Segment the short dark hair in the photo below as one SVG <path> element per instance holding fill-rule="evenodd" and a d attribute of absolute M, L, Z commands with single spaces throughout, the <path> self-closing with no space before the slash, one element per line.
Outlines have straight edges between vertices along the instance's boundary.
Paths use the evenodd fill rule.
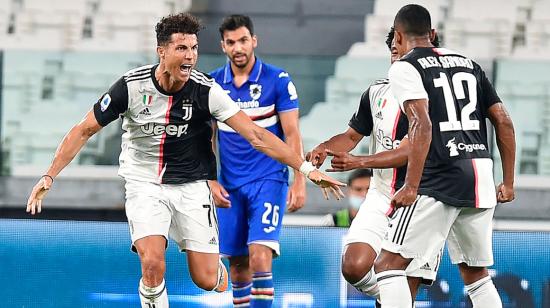
<path fill-rule="evenodd" d="M 390 30 L 387 35 L 386 40 L 386 44 L 388 48 L 391 52 L 391 47 L 393 39 L 394 39 L 395 31 L 394 27 L 391 27 Z M 432 41 L 432 45 L 437 48 L 440 47 L 441 43 L 441 40 L 439 35 L 437 31 L 435 34 L 434 40 Z"/>
<path fill-rule="evenodd" d="M 246 27 L 249 31 L 252 36 L 254 33 L 254 29 L 252 21 L 250 17 L 245 15 L 234 14 L 224 18 L 219 28 L 219 31 L 222 39 L 223 39 L 223 35 L 225 31 L 232 31 L 237 29 L 241 27 Z"/>
<path fill-rule="evenodd" d="M 372 169 L 356 169 L 349 175 L 348 180 L 348 186 L 350 186 L 353 181 L 359 178 L 369 178 L 373 176 Z"/>
<path fill-rule="evenodd" d="M 415 4 L 409 4 L 401 8 L 396 15 L 394 21 L 394 27 L 399 27 L 401 31 L 408 35 L 417 36 L 423 36 L 430 33 L 431 29 L 431 19 L 430 14 L 428 10 L 422 6 Z"/>
<path fill-rule="evenodd" d="M 171 35 L 175 33 L 192 34 L 197 35 L 199 31 L 203 28 L 200 20 L 196 17 L 188 13 L 180 13 L 178 14 L 172 14 L 164 17 L 157 23 L 155 28 L 157 41 L 157 46 L 162 46 L 166 45 L 171 42 Z"/>

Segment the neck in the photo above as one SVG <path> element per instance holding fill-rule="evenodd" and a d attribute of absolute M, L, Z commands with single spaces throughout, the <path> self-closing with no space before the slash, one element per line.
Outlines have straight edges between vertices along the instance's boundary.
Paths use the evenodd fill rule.
<path fill-rule="evenodd" d="M 231 64 L 231 69 L 233 73 L 234 76 L 239 77 L 244 77 L 248 78 L 254 66 L 256 60 L 255 55 L 253 52 L 251 61 L 244 67 L 240 68 L 236 66 L 232 61 Z"/>
<path fill-rule="evenodd" d="M 406 49 L 408 53 L 412 48 L 422 47 L 434 47 L 432 43 L 431 42 L 429 37 L 412 37 L 407 40 L 406 44 L 407 48 Z"/>
<path fill-rule="evenodd" d="M 167 92 L 172 93 L 177 92 L 182 89 L 185 84 L 185 82 L 174 80 L 170 74 L 166 69 L 162 61 L 158 66 L 155 71 L 155 77 L 157 81 L 161 88 Z"/>

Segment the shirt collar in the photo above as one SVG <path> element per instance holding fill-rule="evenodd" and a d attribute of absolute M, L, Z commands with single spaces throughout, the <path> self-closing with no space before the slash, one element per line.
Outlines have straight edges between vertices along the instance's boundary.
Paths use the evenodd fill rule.
<path fill-rule="evenodd" d="M 255 63 L 250 73 L 248 80 L 257 83 L 259 79 L 260 75 L 262 71 L 263 65 L 262 61 L 257 57 L 255 57 Z M 231 64 L 228 60 L 224 68 L 224 81 L 223 79 L 224 85 L 233 81 L 233 74 L 231 70 Z"/>

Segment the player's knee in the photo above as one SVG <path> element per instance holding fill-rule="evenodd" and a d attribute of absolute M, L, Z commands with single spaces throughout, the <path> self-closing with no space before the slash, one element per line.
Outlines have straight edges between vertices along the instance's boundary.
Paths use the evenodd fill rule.
<path fill-rule="evenodd" d="M 251 252 L 249 257 L 249 261 L 250 269 L 254 272 L 259 272 L 270 271 L 272 259 L 272 250 L 266 247 L 266 249 L 257 249 Z"/>
<path fill-rule="evenodd" d="M 342 258 L 342 273 L 347 281 L 353 284 L 361 280 L 371 269 L 378 253 L 368 244 L 364 243 L 353 243 L 346 246 Z"/>
<path fill-rule="evenodd" d="M 342 266 L 341 270 L 344 277 L 348 282 L 352 284 L 357 282 L 361 280 L 371 269 L 373 265 L 374 259 L 370 260 L 369 258 L 359 256 L 355 256 L 348 254 L 344 254 L 342 258 Z"/>
<path fill-rule="evenodd" d="M 218 281 L 219 280 L 217 267 L 215 268 L 206 268 L 202 271 L 193 275 L 191 275 L 191 277 L 194 283 L 200 288 L 204 290 L 210 291 L 217 287 Z"/>
<path fill-rule="evenodd" d="M 141 259 L 142 267 L 142 274 L 144 279 L 154 285 L 161 282 L 164 277 L 165 267 L 164 255 L 150 254 L 144 254 Z"/>

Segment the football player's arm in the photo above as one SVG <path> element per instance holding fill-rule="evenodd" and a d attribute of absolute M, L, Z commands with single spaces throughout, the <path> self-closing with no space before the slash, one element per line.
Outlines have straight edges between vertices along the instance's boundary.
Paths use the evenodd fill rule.
<path fill-rule="evenodd" d="M 354 149 L 364 136 L 356 131 L 356 130 L 350 127 L 344 132 L 334 136 L 320 144 L 306 154 L 306 159 L 314 164 L 318 168 L 323 164 L 329 152 L 348 152 Z"/>
<path fill-rule="evenodd" d="M 503 176 L 503 182 L 498 185 L 497 190 L 497 200 L 502 203 L 512 201 L 514 198 L 514 180 L 515 158 L 516 147 L 515 138 L 515 133 L 513 123 L 504 105 L 499 102 L 489 107 L 488 112 L 488 116 L 495 129 L 496 141 L 501 157 Z"/>
<path fill-rule="evenodd" d="M 409 147 L 407 165 L 407 171 L 405 181 L 405 185 L 416 191 L 419 185 L 432 137 L 432 125 L 428 111 L 428 99 L 421 99 L 419 100 L 409 100 L 404 103 L 405 111 L 409 121 L 409 133 L 408 131 Z"/>
<path fill-rule="evenodd" d="M 280 121 L 284 134 L 286 144 L 291 148 L 301 157 L 304 157 L 302 140 L 299 128 L 299 112 L 297 108 L 292 110 L 278 113 Z M 306 187 L 305 176 L 299 172 L 294 172 L 294 180 L 289 189 L 287 200 L 287 209 L 289 212 L 293 212 L 303 207 L 306 200 Z"/>
<path fill-rule="evenodd" d="M 128 89 L 124 77 L 120 77 L 100 99 L 78 124 L 72 127 L 62 140 L 55 153 L 53 161 L 48 169 L 33 188 L 27 202 L 27 211 L 34 215 L 36 212 L 40 213 L 42 201 L 46 194 L 52 186 L 54 178 L 72 161 L 89 139 L 92 136 L 99 131 L 102 127 L 119 118 L 120 114 L 124 113 L 128 107 Z"/>
<path fill-rule="evenodd" d="M 407 171 L 404 185 L 393 197 L 391 203 L 393 208 L 397 208 L 405 206 L 410 206 L 416 199 L 418 190 L 426 159 L 432 139 L 432 124 L 429 115 L 428 95 L 425 89 L 420 73 L 412 64 L 402 61 L 396 61 L 391 67 L 388 74 L 391 88 L 401 107 L 407 116 L 409 124 L 408 134 L 409 144 L 408 148 Z"/>
<path fill-rule="evenodd" d="M 328 172 L 335 172 L 346 171 L 356 169 L 363 169 L 372 168 L 376 169 L 395 168 L 401 167 L 407 164 L 409 149 L 409 143 L 407 138 L 404 138 L 396 149 L 394 149 L 369 155 L 359 156 L 354 155 L 347 152 L 340 152 L 328 151 L 328 155 L 333 156 L 331 160 L 331 169 L 327 169 Z"/>
<path fill-rule="evenodd" d="M 225 123 L 247 140 L 255 149 L 282 163 L 287 165 L 303 173 L 313 182 L 323 188 L 329 188 L 333 195 L 338 199 L 344 196 L 339 187 L 346 185 L 322 173 L 307 162 L 290 147 L 275 135 L 267 130 L 258 126 L 242 111 L 238 111 L 236 114 L 225 120 Z M 323 192 L 326 198 L 328 198 L 328 194 L 324 189 Z"/>
<path fill-rule="evenodd" d="M 345 186 L 345 184 L 335 180 L 319 171 L 314 166 L 307 162 L 291 148 L 276 136 L 267 130 L 256 125 L 244 112 L 240 111 L 238 107 L 222 89 L 219 85 L 214 84 L 210 90 L 209 95 L 209 108 L 211 115 L 219 121 L 223 122 L 229 126 L 243 137 L 256 149 L 273 158 L 301 172 L 310 180 L 321 187 L 326 199 L 328 196 L 327 189 L 334 194 L 337 199 L 343 196 L 340 186 Z"/>
<path fill-rule="evenodd" d="M 83 120 L 71 128 L 69 132 L 63 138 L 55 153 L 54 158 L 50 166 L 44 175 L 33 188 L 27 202 L 27 206 L 26 211 L 33 215 L 41 212 L 41 204 L 43 198 L 53 183 L 53 179 L 71 162 L 88 140 L 92 136 L 102 128 L 97 121 L 95 117 L 94 113 L 91 109 L 86 115 Z"/>

